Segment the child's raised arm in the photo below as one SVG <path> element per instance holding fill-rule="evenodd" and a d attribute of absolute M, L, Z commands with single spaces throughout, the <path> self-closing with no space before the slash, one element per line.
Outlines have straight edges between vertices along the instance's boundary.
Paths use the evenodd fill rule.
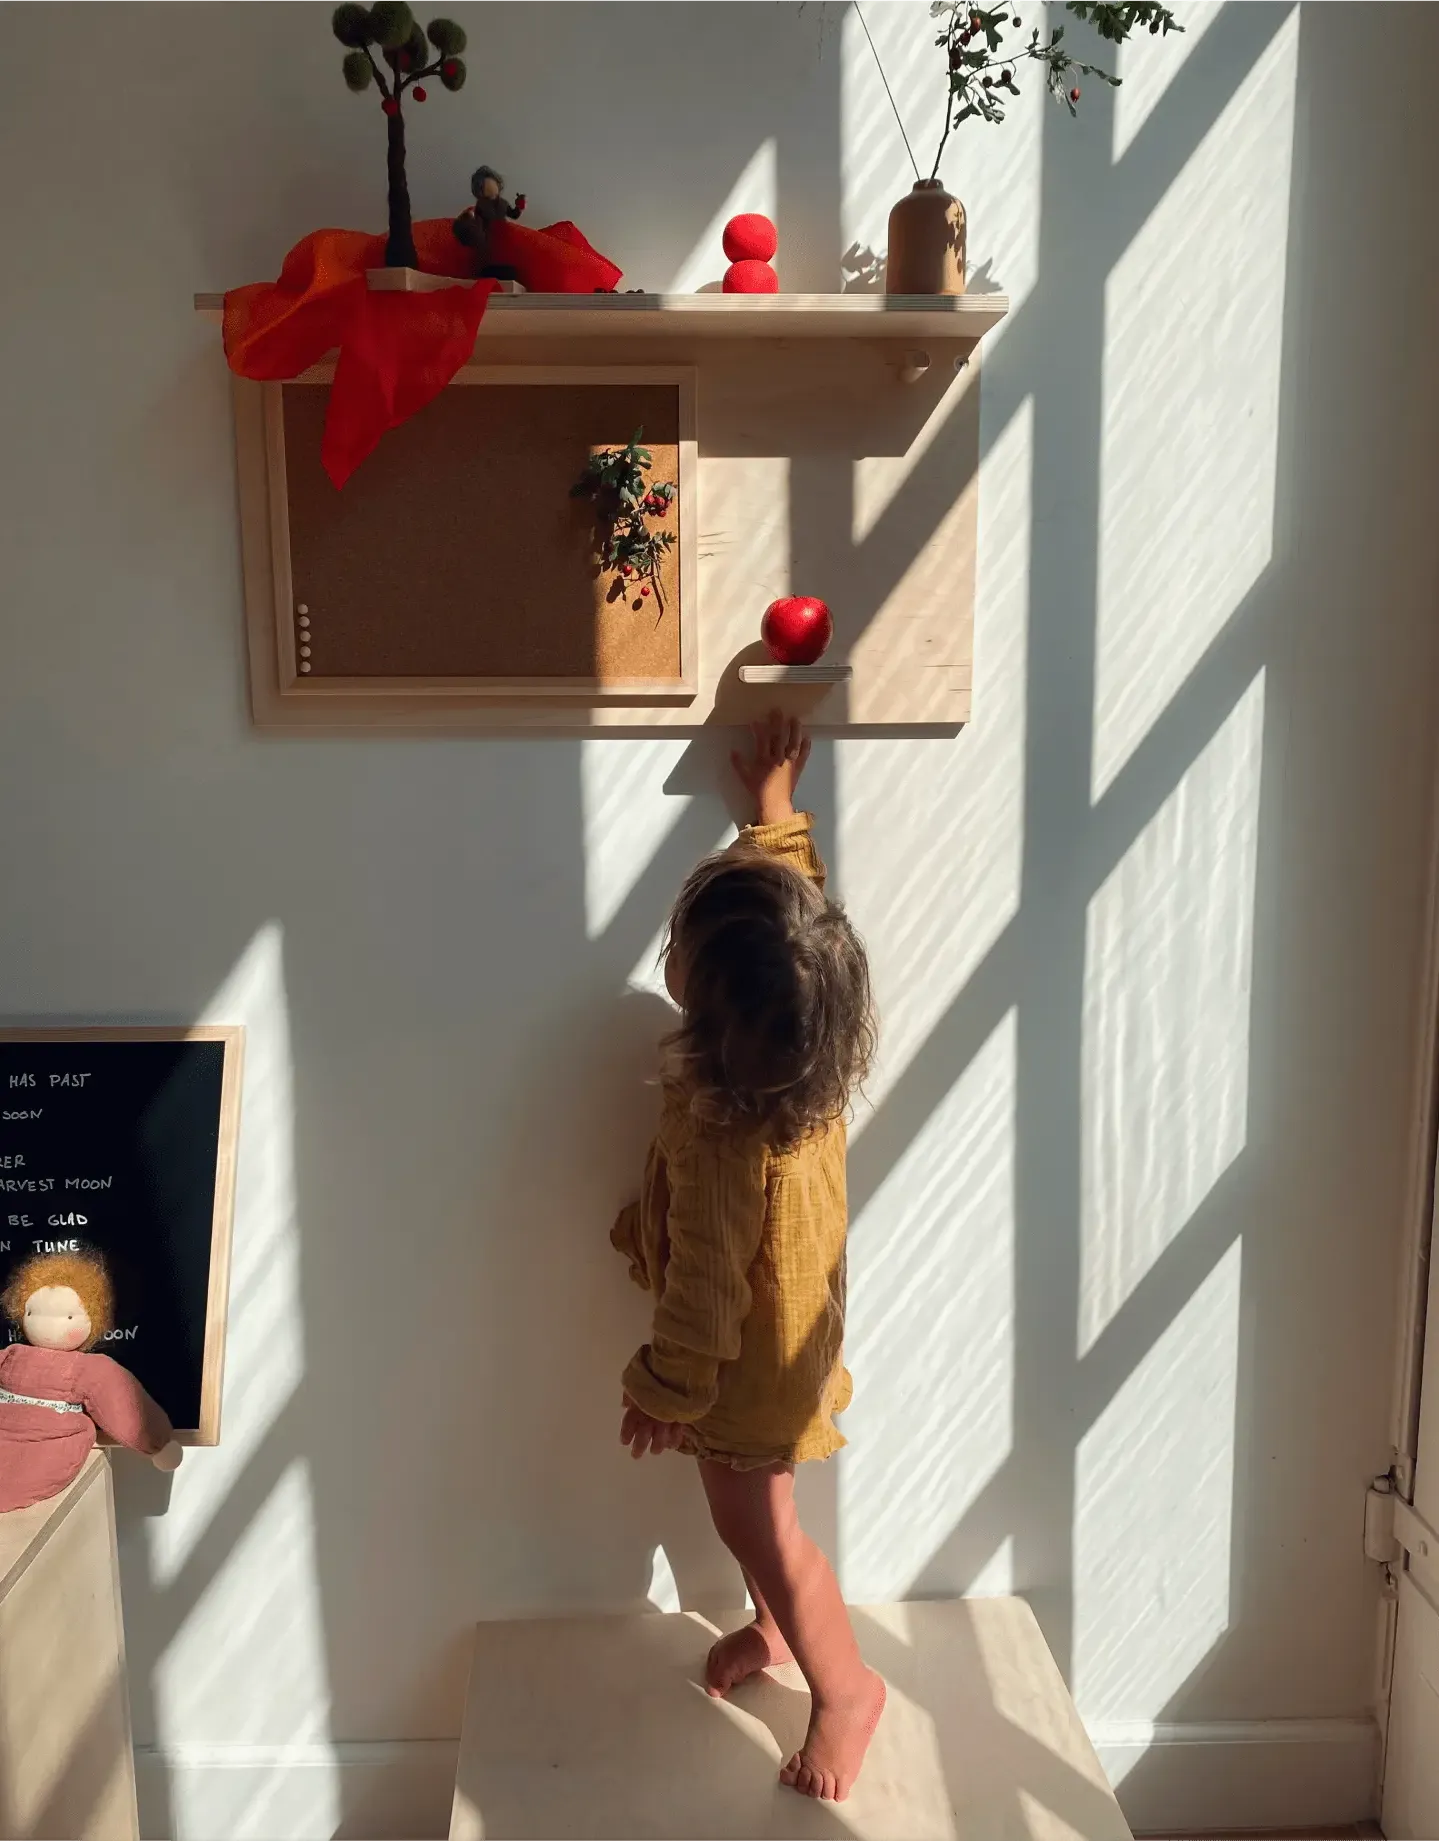
<path fill-rule="evenodd" d="M 811 751 L 811 742 L 800 721 L 774 711 L 767 720 L 752 725 L 752 751 L 749 757 L 737 750 L 730 757 L 737 777 L 754 804 L 754 823 L 761 826 L 776 825 L 795 816 L 794 793 Z"/>

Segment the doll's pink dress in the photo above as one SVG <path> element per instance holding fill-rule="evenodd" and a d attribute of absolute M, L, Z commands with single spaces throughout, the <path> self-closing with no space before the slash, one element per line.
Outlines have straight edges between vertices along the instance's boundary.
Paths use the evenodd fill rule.
<path fill-rule="evenodd" d="M 0 1512 L 24 1507 L 56 1495 L 77 1475 L 96 1440 L 96 1427 L 119 1443 L 154 1457 L 174 1436 L 169 1420 L 129 1371 L 103 1354 L 54 1350 L 17 1342 L 0 1350 Z"/>

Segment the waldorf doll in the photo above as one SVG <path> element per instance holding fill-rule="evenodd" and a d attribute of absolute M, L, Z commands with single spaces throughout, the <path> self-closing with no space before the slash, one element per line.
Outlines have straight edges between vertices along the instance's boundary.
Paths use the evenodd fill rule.
<path fill-rule="evenodd" d="M 0 1511 L 21 1508 L 56 1495 L 76 1476 L 96 1441 L 96 1430 L 150 1457 L 160 1469 L 174 1470 L 182 1455 L 168 1417 L 126 1368 L 91 1349 L 112 1325 L 112 1289 L 104 1264 L 95 1254 L 76 1252 L 33 1257 L 16 1269 L 0 1301 L 5 1314 L 25 1339 L 0 1349 Z"/>

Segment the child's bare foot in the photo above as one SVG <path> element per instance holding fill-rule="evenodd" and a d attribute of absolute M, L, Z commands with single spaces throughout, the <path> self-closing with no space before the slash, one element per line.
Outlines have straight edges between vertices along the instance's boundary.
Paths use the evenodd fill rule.
<path fill-rule="evenodd" d="M 706 1666 L 706 1683 L 708 1694 L 719 1699 L 741 1682 L 771 1666 L 777 1666 L 793 1659 L 777 1632 L 771 1636 L 759 1623 L 753 1622 L 719 1640 L 710 1650 Z"/>
<path fill-rule="evenodd" d="M 781 1782 L 810 1797 L 843 1802 L 857 1778 L 886 1703 L 886 1687 L 879 1675 L 868 1669 L 852 1697 L 813 1710 L 805 1744 L 781 1771 Z"/>

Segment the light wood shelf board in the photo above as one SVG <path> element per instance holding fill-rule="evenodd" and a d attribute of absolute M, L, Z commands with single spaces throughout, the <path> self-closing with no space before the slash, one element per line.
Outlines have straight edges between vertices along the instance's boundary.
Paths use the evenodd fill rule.
<path fill-rule="evenodd" d="M 981 294 L 958 296 L 889 296 L 878 294 L 809 294 L 750 296 L 717 293 L 584 295 L 515 293 L 492 295 L 480 328 L 480 338 L 497 334 L 570 338 L 583 335 L 630 337 L 682 336 L 697 331 L 729 338 L 866 338 L 979 340 L 1002 321 L 1010 309 L 1007 295 Z M 195 311 L 217 317 L 223 310 L 224 294 L 204 293 L 194 296 Z"/>

